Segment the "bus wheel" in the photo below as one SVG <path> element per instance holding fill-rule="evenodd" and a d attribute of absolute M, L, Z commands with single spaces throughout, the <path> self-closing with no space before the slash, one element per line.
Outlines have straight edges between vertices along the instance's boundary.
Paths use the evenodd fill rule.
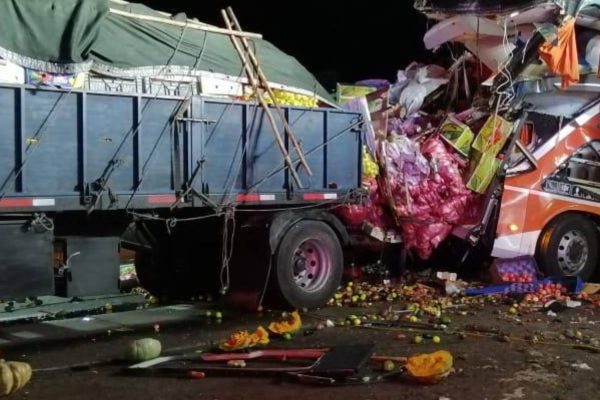
<path fill-rule="evenodd" d="M 591 219 L 579 214 L 564 214 L 552 221 L 544 231 L 540 237 L 537 254 L 537 259 L 545 273 L 550 276 L 579 276 L 585 281 L 591 277 L 595 270 L 598 263 L 599 252 L 598 251 L 599 235 L 597 226 Z"/>

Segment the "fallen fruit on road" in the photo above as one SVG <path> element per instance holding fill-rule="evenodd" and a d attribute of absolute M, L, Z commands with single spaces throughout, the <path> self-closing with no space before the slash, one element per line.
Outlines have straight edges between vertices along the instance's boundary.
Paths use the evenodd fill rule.
<path fill-rule="evenodd" d="M 293 339 L 293 336 L 288 332 L 287 332 L 283 334 L 283 338 L 284 340 L 288 340 L 288 341 Z"/>
<path fill-rule="evenodd" d="M 432 339 L 433 343 L 439 344 L 441 342 L 441 338 L 438 336 L 434 336 Z"/>
<path fill-rule="evenodd" d="M 144 338 L 146 339 L 141 339 L 130 342 L 126 355 L 126 359 L 130 361 L 138 363 L 150 360 L 157 358 L 160 354 L 162 349 L 160 341 L 150 338 Z"/>
<path fill-rule="evenodd" d="M 262 327 L 258 327 L 256 331 L 251 334 L 247 331 L 239 331 L 234 333 L 226 340 L 222 342 L 219 346 L 220 349 L 226 351 L 234 351 L 254 347 L 258 345 L 265 345 L 269 343 L 269 333 Z"/>
<path fill-rule="evenodd" d="M 384 370 L 389 372 L 394 370 L 395 369 L 395 365 L 393 361 L 389 360 L 386 360 L 383 365 L 383 368 Z"/>
<path fill-rule="evenodd" d="M 426 354 L 414 356 L 409 358 L 406 364 L 406 370 L 409 377 L 413 380 L 417 382 L 429 384 L 438 383 L 447 377 L 451 372 L 453 365 L 453 356 L 447 351 L 442 350 L 431 354 Z"/>
<path fill-rule="evenodd" d="M 419 335 L 418 335 L 413 338 L 413 342 L 416 344 L 419 344 L 423 342 L 423 337 Z"/>
<path fill-rule="evenodd" d="M 244 360 L 231 360 L 227 362 L 227 366 L 229 367 L 236 368 L 245 368 L 246 366 L 246 364 Z"/>
<path fill-rule="evenodd" d="M 282 335 L 286 333 L 295 333 L 302 328 L 302 321 L 300 316 L 298 312 L 294 311 L 286 316 L 284 321 L 278 322 L 273 322 L 268 325 L 268 330 L 276 334 Z"/>
<path fill-rule="evenodd" d="M 28 363 L 11 361 L 0 360 L 0 394 L 5 396 L 15 392 L 24 387 L 29 381 L 32 375 L 32 371 L 31 367 Z"/>

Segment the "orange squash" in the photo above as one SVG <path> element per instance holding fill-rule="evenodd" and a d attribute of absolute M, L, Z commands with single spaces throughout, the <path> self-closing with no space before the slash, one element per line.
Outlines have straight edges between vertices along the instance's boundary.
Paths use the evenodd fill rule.
<path fill-rule="evenodd" d="M 287 316 L 286 320 L 279 322 L 273 322 L 269 324 L 268 329 L 273 333 L 280 335 L 287 333 L 293 334 L 294 333 L 301 329 L 302 325 L 301 317 L 297 311 L 294 311 Z"/>
<path fill-rule="evenodd" d="M 447 377 L 451 372 L 453 365 L 453 356 L 447 351 L 442 350 L 431 354 L 425 354 L 414 356 L 409 358 L 406 364 L 406 370 L 410 378 L 415 381 L 428 384 L 438 383 Z"/>
<path fill-rule="evenodd" d="M 258 344 L 265 345 L 269 343 L 269 333 L 261 326 L 259 326 L 256 331 L 252 336 L 253 336 L 253 340 Z"/>
<path fill-rule="evenodd" d="M 233 351 L 245 349 L 257 346 L 258 345 L 265 345 L 269 343 L 269 333 L 262 327 L 258 327 L 256 331 L 251 334 L 247 331 L 241 331 L 233 333 L 228 339 L 222 342 L 219 346 L 220 349 L 226 351 Z"/>

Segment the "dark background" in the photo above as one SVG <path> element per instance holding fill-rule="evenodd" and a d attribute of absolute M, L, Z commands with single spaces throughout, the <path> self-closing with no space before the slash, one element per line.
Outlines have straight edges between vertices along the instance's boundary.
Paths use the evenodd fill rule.
<path fill-rule="evenodd" d="M 329 89 L 333 89 L 337 82 L 351 83 L 362 79 L 383 78 L 394 81 L 397 71 L 416 59 L 425 62 L 431 61 L 431 54 L 424 49 L 422 39 L 427 27 L 427 19 L 413 9 L 413 0 L 343 2 L 327 0 L 316 1 L 312 0 L 275 2 L 251 0 L 208 1 L 172 0 L 131 0 L 143 3 L 155 9 L 172 13 L 185 12 L 188 16 L 197 18 L 202 22 L 225 27 L 219 11 L 228 6 L 232 6 L 244 30 L 263 34 L 264 38 L 299 60 Z"/>

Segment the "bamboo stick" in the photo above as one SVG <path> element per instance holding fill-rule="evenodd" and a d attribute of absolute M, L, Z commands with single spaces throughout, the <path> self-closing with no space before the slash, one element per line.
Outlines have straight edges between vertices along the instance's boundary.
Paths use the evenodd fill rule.
<path fill-rule="evenodd" d="M 110 8 L 110 13 L 111 13 L 129 18 L 153 22 L 157 22 L 180 27 L 186 27 L 192 29 L 214 33 L 224 34 L 247 38 L 258 39 L 262 39 L 262 35 L 257 33 L 243 32 L 229 29 L 225 29 L 208 25 L 205 25 L 189 21 L 185 22 L 173 20 L 168 18 L 155 17 L 155 16 L 142 15 L 116 9 Z"/>
<path fill-rule="evenodd" d="M 300 159 L 301 163 L 306 170 L 308 175 L 312 177 L 312 171 L 309 166 L 304 155 L 304 151 L 294 135 L 288 123 L 284 113 L 275 100 L 275 96 L 263 71 L 254 53 L 245 37 L 241 37 L 241 40 L 250 59 L 258 75 L 259 79 L 271 98 L 280 118 L 283 122 L 284 128 L 288 137 L 292 143 Z M 227 12 L 233 24 L 233 28 L 239 31 L 243 31 L 231 7 L 227 7 Z"/>
<path fill-rule="evenodd" d="M 230 37 L 234 46 L 240 57 L 245 70 L 248 76 L 248 78 L 256 93 L 260 103 L 263 108 L 272 127 L 274 136 L 286 163 L 294 180 L 299 187 L 303 187 L 300 179 L 295 169 L 292 161 L 278 130 L 275 119 L 272 114 L 267 103 L 258 89 L 258 83 L 251 67 L 238 42 L 238 38 L 232 35 Z M 232 30 L 232 24 L 226 12 L 222 9 L 222 15 L 228 29 Z"/>

